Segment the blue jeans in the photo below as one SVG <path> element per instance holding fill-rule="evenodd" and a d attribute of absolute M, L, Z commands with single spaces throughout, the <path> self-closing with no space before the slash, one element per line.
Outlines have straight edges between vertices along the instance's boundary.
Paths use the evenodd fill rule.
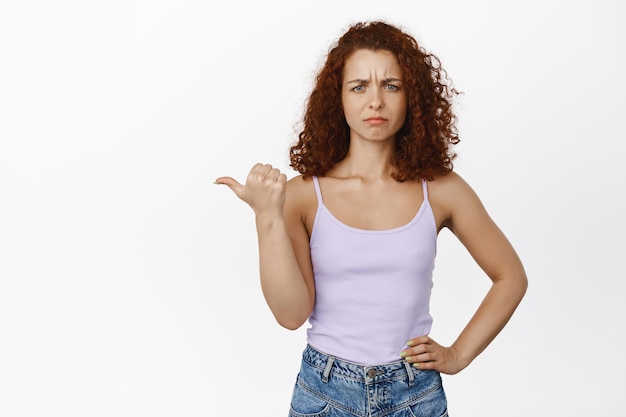
<path fill-rule="evenodd" d="M 338 359 L 320 352 L 308 345 L 304 351 L 301 368 L 294 388 L 289 417 L 448 417 L 446 399 L 440 374 L 436 371 L 428 370 L 419 370 L 402 360 L 388 364 L 373 366 L 364 366 Z"/>

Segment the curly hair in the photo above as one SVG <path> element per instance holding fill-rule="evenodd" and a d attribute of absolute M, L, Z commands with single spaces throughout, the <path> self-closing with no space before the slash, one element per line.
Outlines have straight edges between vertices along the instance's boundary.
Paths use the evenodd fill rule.
<path fill-rule="evenodd" d="M 306 103 L 302 130 L 298 135 L 298 142 L 289 148 L 290 166 L 305 176 L 322 176 L 347 155 L 350 142 L 350 132 L 342 108 L 341 94 L 344 67 L 347 59 L 358 49 L 391 51 L 397 57 L 402 73 L 408 103 L 406 120 L 396 136 L 395 153 L 391 160 L 394 170 L 393 178 L 399 181 L 423 179 L 433 180 L 435 176 L 448 174 L 453 168 L 453 160 L 456 156 L 452 149 L 459 141 L 456 116 L 452 110 L 452 98 L 459 93 L 453 86 L 438 57 L 425 51 L 412 36 L 393 26 L 381 21 L 355 23 L 351 26 L 330 49 L 325 63 L 315 78 L 315 85 Z"/>

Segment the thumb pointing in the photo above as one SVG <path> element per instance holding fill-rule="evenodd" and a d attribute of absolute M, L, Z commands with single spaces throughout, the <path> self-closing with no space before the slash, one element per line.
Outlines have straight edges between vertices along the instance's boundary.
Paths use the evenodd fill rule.
<path fill-rule="evenodd" d="M 234 179 L 230 177 L 218 177 L 214 182 L 214 184 L 222 184 L 226 185 L 238 195 L 239 195 L 243 187 L 241 184 Z"/>

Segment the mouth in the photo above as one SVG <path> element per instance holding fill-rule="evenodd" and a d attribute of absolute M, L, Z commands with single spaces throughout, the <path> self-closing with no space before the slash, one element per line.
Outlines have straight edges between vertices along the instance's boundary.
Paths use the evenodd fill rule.
<path fill-rule="evenodd" d="M 378 125 L 386 122 L 387 120 L 387 119 L 380 117 L 371 117 L 366 119 L 365 118 L 365 122 L 373 125 Z"/>

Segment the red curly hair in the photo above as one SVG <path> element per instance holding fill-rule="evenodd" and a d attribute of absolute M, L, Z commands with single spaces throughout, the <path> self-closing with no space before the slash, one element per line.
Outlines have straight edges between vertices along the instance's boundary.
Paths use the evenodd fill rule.
<path fill-rule="evenodd" d="M 448 174 L 453 168 L 453 160 L 456 156 L 452 149 L 459 141 L 456 125 L 457 118 L 452 110 L 452 97 L 458 93 L 442 67 L 439 59 L 419 46 L 416 40 L 396 27 L 380 21 L 355 23 L 331 48 L 325 63 L 315 79 L 315 86 L 307 101 L 303 121 L 303 128 L 298 137 L 298 143 L 289 148 L 290 166 L 305 176 L 322 176 L 347 155 L 350 139 L 349 128 L 342 109 L 341 92 L 345 62 L 355 51 L 361 49 L 390 51 L 397 57 L 402 73 L 408 103 L 406 120 L 396 136 L 396 149 L 391 161 L 395 168 L 393 178 L 399 181 L 424 179 L 433 180 L 436 176 Z"/>

